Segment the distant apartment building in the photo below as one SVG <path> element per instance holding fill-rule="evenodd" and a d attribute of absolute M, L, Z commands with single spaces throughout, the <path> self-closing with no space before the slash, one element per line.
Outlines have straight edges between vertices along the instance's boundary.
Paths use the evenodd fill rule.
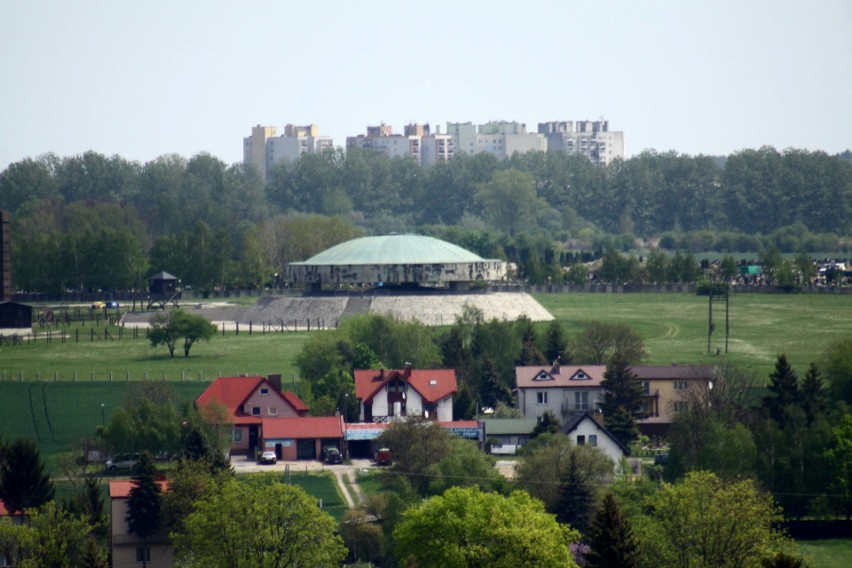
<path fill-rule="evenodd" d="M 475 125 L 469 122 L 461 123 L 447 123 L 447 134 L 452 136 L 456 152 L 463 152 L 468 154 L 489 153 L 500 159 L 504 159 L 511 156 L 515 153 L 525 153 L 531 151 L 547 151 L 546 139 L 540 134 L 527 132 L 525 124 L 516 122 L 492 121 L 485 124 Z"/>
<path fill-rule="evenodd" d="M 394 134 L 391 126 L 383 124 L 377 126 L 368 126 L 366 135 L 349 136 L 346 140 L 346 149 L 359 148 L 375 150 L 390 158 L 399 157 L 410 157 L 420 163 L 421 137 L 430 130 L 428 125 L 409 125 L 405 127 L 405 134 Z"/>
<path fill-rule="evenodd" d="M 623 131 L 609 131 L 608 121 L 558 121 L 538 123 L 538 133 L 546 138 L 547 151 L 583 155 L 593 162 L 604 166 L 609 164 L 616 158 L 624 159 L 624 142 Z"/>
<path fill-rule="evenodd" d="M 253 127 L 251 136 L 244 139 L 244 162 L 254 164 L 260 173 L 265 184 L 269 173 L 275 165 L 283 160 L 294 161 L 304 154 L 317 154 L 333 149 L 333 138 L 319 135 L 319 129 L 317 125 L 300 126 L 289 124 L 285 126 L 284 135 L 276 136 L 278 130 L 274 127 L 257 125 Z"/>

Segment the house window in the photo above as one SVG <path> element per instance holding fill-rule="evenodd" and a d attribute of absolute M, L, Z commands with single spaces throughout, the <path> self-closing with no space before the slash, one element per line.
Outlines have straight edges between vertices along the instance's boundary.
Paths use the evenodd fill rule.
<path fill-rule="evenodd" d="M 589 435 L 588 440 L 590 446 L 597 446 L 597 435 Z"/>
<path fill-rule="evenodd" d="M 650 384 L 647 380 L 642 382 L 643 394 L 646 395 L 650 395 Z"/>
<path fill-rule="evenodd" d="M 576 439 L 576 444 L 579 445 L 585 445 L 585 436 L 583 435 L 578 435 Z"/>
<path fill-rule="evenodd" d="M 674 384 L 674 389 L 677 390 L 687 390 L 689 387 L 689 383 L 686 381 L 675 381 Z"/>
<path fill-rule="evenodd" d="M 548 400 L 548 393 L 546 392 L 538 392 L 537 395 L 537 404 L 542 405 L 543 405 L 547 404 Z"/>
<path fill-rule="evenodd" d="M 269 407 L 268 410 L 268 415 L 271 416 L 276 416 L 278 415 L 278 411 L 277 407 Z"/>
<path fill-rule="evenodd" d="M 243 441 L 243 430 L 240 428 L 235 428 L 233 431 L 232 439 L 233 443 L 242 443 Z"/>
<path fill-rule="evenodd" d="M 259 392 L 261 396 L 262 395 L 265 396 L 269 394 L 269 389 L 266 387 L 262 387 Z"/>
<path fill-rule="evenodd" d="M 673 404 L 673 410 L 676 412 L 682 412 L 687 410 L 688 408 L 688 403 L 685 401 L 675 401 Z"/>
<path fill-rule="evenodd" d="M 575 410 L 589 410 L 589 394 L 586 390 L 581 392 L 575 392 L 574 394 L 575 402 Z"/>
<path fill-rule="evenodd" d="M 251 412 L 252 416 L 260 416 L 261 412 L 261 411 L 260 407 L 252 407 L 252 411 Z"/>
<path fill-rule="evenodd" d="M 150 547 L 136 547 L 136 563 L 147 563 L 151 562 Z"/>

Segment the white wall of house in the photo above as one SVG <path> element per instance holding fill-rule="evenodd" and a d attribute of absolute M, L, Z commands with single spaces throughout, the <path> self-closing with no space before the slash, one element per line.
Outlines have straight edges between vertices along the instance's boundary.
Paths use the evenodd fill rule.
<path fill-rule="evenodd" d="M 518 390 L 518 406 L 522 411 L 524 417 L 539 418 L 549 411 L 562 421 L 570 413 L 582 410 L 594 411 L 597 407 L 599 402 L 603 400 L 603 391 L 600 387 L 588 388 L 524 388 Z M 574 393 L 586 393 L 579 396 Z"/>
<path fill-rule="evenodd" d="M 568 434 L 575 444 L 580 445 L 579 440 L 581 436 L 584 445 L 594 445 L 603 451 L 606 455 L 612 459 L 617 468 L 624 454 L 622 450 L 615 441 L 606 434 L 598 423 L 594 419 L 586 418 L 576 428 Z"/>
<path fill-rule="evenodd" d="M 374 418 L 395 415 L 391 413 L 387 402 L 388 392 L 387 385 L 375 394 L 372 400 L 372 415 Z M 417 391 L 409 386 L 406 391 L 406 415 L 422 414 L 424 405 L 422 397 Z M 448 397 L 437 404 L 437 416 L 436 420 L 443 422 L 449 422 L 453 420 L 452 397 Z M 360 420 L 363 421 L 365 416 L 364 408 L 364 404 L 362 401 L 360 411 Z"/>

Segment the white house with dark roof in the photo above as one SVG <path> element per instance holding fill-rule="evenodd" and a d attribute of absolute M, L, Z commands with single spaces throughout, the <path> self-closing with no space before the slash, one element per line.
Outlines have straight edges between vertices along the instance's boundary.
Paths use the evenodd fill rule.
<path fill-rule="evenodd" d="M 561 431 L 569 437 L 578 446 L 586 445 L 596 447 L 613 460 L 614 464 L 618 467 L 622 459 L 630 455 L 629 449 L 620 442 L 602 424 L 602 414 L 586 411 L 582 411 L 571 414 L 563 425 Z"/>

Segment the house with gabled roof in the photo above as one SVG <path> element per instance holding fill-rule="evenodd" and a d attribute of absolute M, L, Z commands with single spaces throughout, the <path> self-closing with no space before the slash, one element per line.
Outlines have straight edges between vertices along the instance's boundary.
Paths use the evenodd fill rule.
<path fill-rule="evenodd" d="M 280 375 L 272 375 L 266 378 L 258 376 L 219 377 L 198 397 L 197 404 L 201 409 L 217 404 L 223 406 L 233 426 L 231 453 L 253 456 L 256 451 L 275 450 L 278 459 L 288 461 L 300 459 L 317 459 L 323 446 L 332 445 L 342 449 L 343 433 L 343 420 L 341 416 L 325 417 L 308 417 L 309 408 L 294 393 L 281 390 Z"/>
<path fill-rule="evenodd" d="M 576 412 L 594 411 L 603 399 L 603 383 L 606 365 L 562 365 L 557 361 L 552 365 L 515 367 L 517 406 L 525 416 L 539 419 L 547 412 L 551 412 L 564 426 Z M 636 421 L 641 433 L 650 436 L 664 436 L 668 431 L 677 412 L 684 410 L 693 391 L 702 392 L 711 387 L 712 367 L 705 365 L 633 365 L 631 371 L 644 388 L 643 411 L 647 418 Z"/>
<path fill-rule="evenodd" d="M 603 389 L 601 385 L 605 366 L 599 365 L 564 365 L 557 361 L 553 365 L 541 366 L 521 366 L 515 368 L 515 379 L 517 406 L 522 412 L 524 417 L 539 418 L 547 412 L 551 413 L 564 424 L 568 416 L 578 411 L 594 410 L 603 399 Z"/>
<path fill-rule="evenodd" d="M 110 542 L 111 566 L 139 566 L 146 565 L 150 568 L 169 568 L 175 566 L 175 558 L 174 551 L 165 528 L 143 539 L 136 535 L 128 532 L 127 516 L 130 493 L 134 486 L 135 482 L 131 480 L 111 480 L 109 484 L 110 510 Z M 168 481 L 157 481 L 163 493 L 168 490 Z"/>
<path fill-rule="evenodd" d="M 603 426 L 603 417 L 600 412 L 584 411 L 579 411 L 571 414 L 563 424 L 561 430 L 565 434 L 578 446 L 585 445 L 596 447 L 613 460 L 614 464 L 618 467 L 622 459 L 630 455 L 629 449 L 625 446 L 610 432 Z"/>
<path fill-rule="evenodd" d="M 361 422 L 385 422 L 395 417 L 410 415 L 421 415 L 442 422 L 453 422 L 452 396 L 457 392 L 457 383 L 454 369 L 412 369 L 408 363 L 402 370 L 355 370 L 354 374 L 356 399 L 360 402 L 359 418 Z"/>

